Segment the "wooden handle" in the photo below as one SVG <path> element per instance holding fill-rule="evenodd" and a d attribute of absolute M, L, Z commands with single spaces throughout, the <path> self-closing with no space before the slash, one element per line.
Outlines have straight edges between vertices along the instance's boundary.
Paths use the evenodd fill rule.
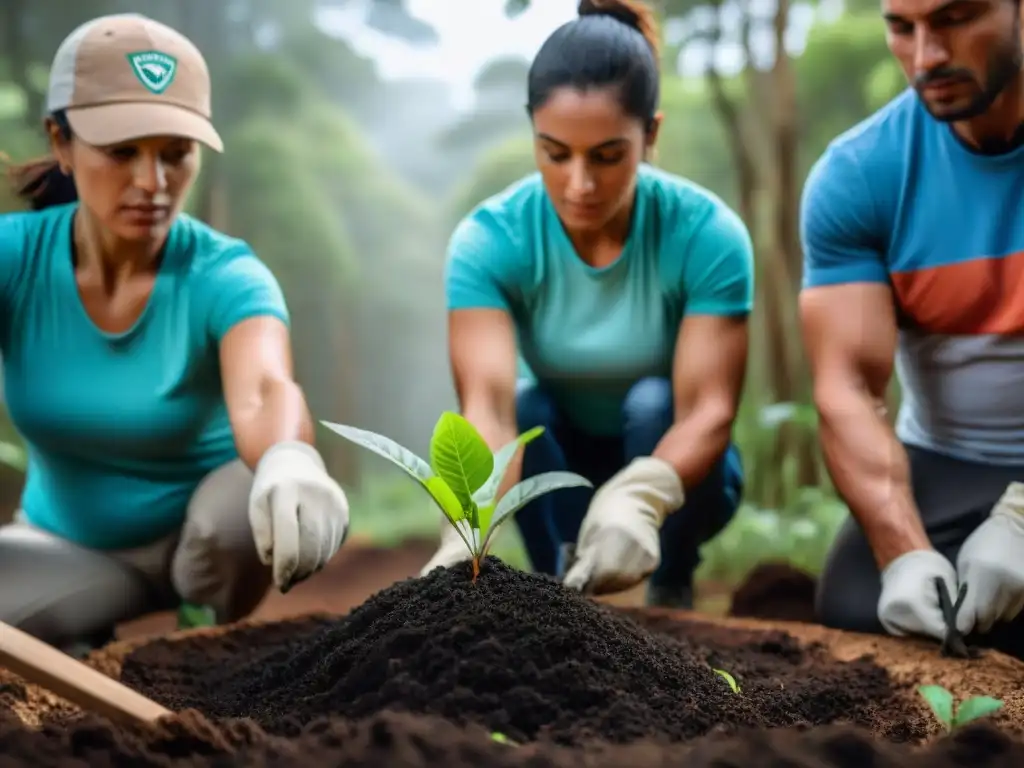
<path fill-rule="evenodd" d="M 113 679 L 84 664 L 20 630 L 0 621 L 0 666 L 6 667 L 26 681 L 48 690 L 87 711 L 102 715 L 112 720 L 131 721 L 147 724 L 174 713 Z"/>

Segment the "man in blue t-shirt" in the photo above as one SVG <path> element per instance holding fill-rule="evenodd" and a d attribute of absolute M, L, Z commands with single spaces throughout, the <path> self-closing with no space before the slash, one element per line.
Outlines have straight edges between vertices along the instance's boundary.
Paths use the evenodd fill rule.
<path fill-rule="evenodd" d="M 726 526 L 738 507 L 743 475 L 731 434 L 744 376 L 753 292 L 752 243 L 742 220 L 709 190 L 641 162 L 657 137 L 658 59 L 652 21 L 642 7 L 631 16 L 613 5 L 581 4 L 581 16 L 556 30 L 536 55 L 526 84 L 539 170 L 477 206 L 455 229 L 448 248 L 446 278 L 451 366 L 463 414 L 495 450 L 536 425 L 547 429 L 509 470 L 505 483 L 565 469 L 585 476 L 597 489 L 565 488 L 538 498 L 518 513 L 517 522 L 535 570 L 564 575 L 564 584 L 596 595 L 628 589 L 649 576 L 648 604 L 690 608 L 700 546 Z M 464 560 L 467 552 L 454 528 L 446 526 L 442 545 L 423 571 Z M 517 383 L 517 355 L 532 374 Z M 565 559 L 562 545 L 574 542 L 576 554 Z"/>
<path fill-rule="evenodd" d="M 914 87 L 833 142 L 811 172 L 803 195 L 802 226 L 805 261 L 802 320 L 813 367 L 823 449 L 838 489 L 853 512 L 834 545 L 821 580 L 818 607 L 824 624 L 851 630 L 944 638 L 948 628 L 940 607 L 936 579 L 955 601 L 958 589 L 966 586 L 966 597 L 955 622 L 957 630 L 1016 655 L 1024 654 L 1024 631 L 1018 617 L 1024 602 L 1024 299 L 1024 77 L 1021 72 L 1020 5 L 1013 0 L 941 4 L 932 0 L 886 0 L 883 4 L 891 48 Z M 883 402 L 895 363 L 904 399 L 894 429 L 885 418 Z"/>
<path fill-rule="evenodd" d="M 54 156 L 13 170 L 15 185 L 34 211 L 0 216 L 0 342 L 8 413 L 27 445 L 29 461 L 21 507 L 14 523 L 0 528 L 0 620 L 68 650 L 110 639 L 116 624 L 149 612 L 197 604 L 216 621 L 238 620 L 258 606 L 271 582 L 284 591 L 319 570 L 340 547 L 348 528 L 348 502 L 313 445 L 312 421 L 292 373 L 287 309 L 278 282 L 247 245 L 179 212 L 198 174 L 200 142 L 219 152 L 223 145 L 210 120 L 210 78 L 199 50 L 178 32 L 135 13 L 101 17 L 76 28 L 58 49 L 51 71 L 46 124 Z"/>

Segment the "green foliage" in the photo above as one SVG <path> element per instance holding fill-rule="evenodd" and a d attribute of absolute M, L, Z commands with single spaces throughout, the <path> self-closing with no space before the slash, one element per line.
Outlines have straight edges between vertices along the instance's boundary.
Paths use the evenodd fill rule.
<path fill-rule="evenodd" d="M 725 680 L 734 694 L 739 694 L 742 692 L 734 677 L 727 671 L 719 669 L 713 669 L 713 671 Z"/>
<path fill-rule="evenodd" d="M 24 472 L 27 467 L 27 456 L 23 447 L 14 443 L 4 441 L 0 441 L 0 464 L 20 472 Z"/>
<path fill-rule="evenodd" d="M 493 454 L 472 424 L 459 414 L 447 410 L 439 418 L 431 438 L 429 463 L 398 443 L 379 434 L 349 426 L 321 421 L 324 426 L 348 440 L 390 461 L 404 470 L 424 487 L 466 544 L 473 559 L 475 576 L 480 562 L 486 555 L 494 534 L 501 524 L 533 499 L 557 489 L 592 485 L 585 478 L 570 472 L 547 472 L 527 479 L 510 488 L 499 500 L 498 493 L 508 467 L 519 449 L 543 433 L 542 427 L 529 430 Z"/>
<path fill-rule="evenodd" d="M 864 87 L 864 99 L 867 106 L 873 110 L 879 109 L 906 89 L 908 85 L 906 78 L 899 65 L 894 59 L 886 59 L 876 63 L 867 76 Z"/>
<path fill-rule="evenodd" d="M 500 192 L 513 183 L 529 174 L 536 172 L 532 137 L 517 135 L 495 146 L 484 154 L 466 180 L 459 185 L 452 203 L 452 226 L 485 199 Z"/>
<path fill-rule="evenodd" d="M 501 732 L 491 732 L 491 739 L 496 742 L 502 744 L 509 746 L 520 746 L 518 743 L 510 739 Z"/>
<path fill-rule="evenodd" d="M 788 507 L 776 509 L 763 508 L 753 503 L 742 504 L 733 519 L 725 529 L 701 548 L 702 563 L 697 572 L 698 579 L 738 585 L 752 568 L 762 562 L 785 562 L 812 575 L 820 573 L 831 545 L 840 527 L 849 515 L 848 508 L 832 494 L 819 488 L 798 488 Z"/>
<path fill-rule="evenodd" d="M 214 609 L 210 606 L 184 602 L 180 604 L 177 615 L 177 629 L 182 630 L 216 626 L 217 623 Z"/>
<path fill-rule="evenodd" d="M 496 58 L 484 66 L 474 80 L 473 87 L 480 94 L 493 90 L 513 89 L 521 92 L 525 103 L 526 86 L 527 78 L 531 62 L 527 59 L 517 55 L 505 55 Z M 516 105 L 518 111 L 523 111 L 523 104 Z"/>
<path fill-rule="evenodd" d="M 918 687 L 918 691 L 928 704 L 936 718 L 943 726 L 946 731 L 950 732 L 974 720 L 993 714 L 1003 707 L 1003 702 L 988 696 L 977 696 L 966 699 L 954 710 L 954 698 L 952 693 L 944 687 L 937 685 L 923 685 Z"/>

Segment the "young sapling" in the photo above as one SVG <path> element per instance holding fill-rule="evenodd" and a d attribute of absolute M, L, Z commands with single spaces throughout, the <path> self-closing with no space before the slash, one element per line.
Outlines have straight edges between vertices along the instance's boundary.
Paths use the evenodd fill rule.
<path fill-rule="evenodd" d="M 937 685 L 923 685 L 918 687 L 918 691 L 928 704 L 933 713 L 943 726 L 946 731 L 950 732 L 967 723 L 982 717 L 992 714 L 1002 708 L 1004 702 L 988 696 L 975 696 L 962 701 L 954 712 L 954 698 L 952 693 L 944 687 Z"/>
<path fill-rule="evenodd" d="M 741 694 L 741 689 L 732 674 L 724 670 L 713 668 L 713 672 L 723 678 L 729 686 L 733 693 L 737 694 Z"/>
<path fill-rule="evenodd" d="M 340 436 L 390 461 L 404 470 L 423 486 L 465 543 L 471 555 L 474 583 L 479 573 L 480 563 L 486 555 L 499 526 L 530 501 L 553 490 L 574 487 L 593 487 L 590 482 L 578 474 L 559 471 L 542 473 L 518 483 L 498 499 L 498 493 L 507 470 L 520 446 L 524 446 L 544 432 L 543 426 L 531 429 L 493 453 L 473 425 L 459 414 L 445 410 L 436 423 L 429 446 L 429 462 L 387 437 L 359 428 L 322 421 L 323 425 Z"/>
<path fill-rule="evenodd" d="M 520 746 L 518 743 L 510 739 L 501 732 L 492 732 L 490 735 L 493 741 L 509 746 Z"/>

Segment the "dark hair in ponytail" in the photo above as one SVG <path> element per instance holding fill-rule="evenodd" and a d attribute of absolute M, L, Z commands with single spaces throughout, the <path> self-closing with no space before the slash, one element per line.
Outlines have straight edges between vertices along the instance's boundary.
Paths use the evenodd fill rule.
<path fill-rule="evenodd" d="M 659 55 L 659 36 L 653 11 L 640 0 L 581 0 L 578 9 L 579 17 L 561 26 L 550 35 L 536 55 L 529 70 L 527 111 L 531 115 L 547 101 L 555 90 L 565 86 L 581 90 L 593 88 L 616 88 L 624 112 L 650 125 L 658 108 L 660 86 Z"/>
<path fill-rule="evenodd" d="M 47 156 L 32 161 L 10 166 L 7 171 L 14 193 L 20 198 L 28 203 L 31 210 L 39 210 L 76 201 L 78 197 L 73 178 L 62 171 L 56 159 L 51 156 Z M 62 140 L 71 141 L 72 132 L 64 111 L 59 111 L 50 115 L 49 119 L 58 126 Z"/>

